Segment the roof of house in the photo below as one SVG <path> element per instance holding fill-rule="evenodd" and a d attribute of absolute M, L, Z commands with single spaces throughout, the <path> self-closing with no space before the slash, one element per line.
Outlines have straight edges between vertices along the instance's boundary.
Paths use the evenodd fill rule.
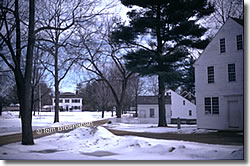
<path fill-rule="evenodd" d="M 180 95 L 185 98 L 187 98 L 185 99 L 195 98 L 195 95 L 190 92 L 184 91 L 180 94 Z"/>
<path fill-rule="evenodd" d="M 243 19 L 235 18 L 231 17 L 232 19 L 241 25 L 244 26 L 244 20 Z"/>
<path fill-rule="evenodd" d="M 158 96 L 138 96 L 137 99 L 137 104 L 148 104 L 146 105 L 154 104 L 158 104 Z M 165 98 L 166 104 L 171 104 L 171 96 L 166 96 Z"/>
<path fill-rule="evenodd" d="M 208 45 L 207 46 L 203 51 L 202 53 L 198 58 L 198 60 L 197 58 L 194 64 L 194 67 L 197 63 L 198 65 L 199 60 L 202 56 L 205 51 L 208 47 L 209 44 L 212 43 L 212 42 L 217 34 L 219 34 L 224 25 L 228 22 L 227 21 L 231 20 L 229 19 L 233 20 L 240 25 L 243 26 L 244 29 L 244 20 L 242 19 L 237 18 L 229 17 L 225 24 L 223 24 L 219 30 L 215 35 Z"/>
<path fill-rule="evenodd" d="M 83 98 L 77 94 L 75 94 L 71 92 L 67 92 L 63 93 L 60 93 L 59 98 Z"/>

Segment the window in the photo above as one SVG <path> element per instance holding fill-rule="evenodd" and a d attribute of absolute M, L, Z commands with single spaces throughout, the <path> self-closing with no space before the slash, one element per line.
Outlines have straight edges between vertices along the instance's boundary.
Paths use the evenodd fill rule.
<path fill-rule="evenodd" d="M 65 99 L 65 103 L 69 103 L 69 99 Z"/>
<path fill-rule="evenodd" d="M 221 40 L 220 38 L 220 53 L 225 53 L 226 52 L 225 39 L 226 38 L 222 38 Z"/>
<path fill-rule="evenodd" d="M 80 108 L 80 106 L 73 106 L 73 109 L 79 110 Z"/>
<path fill-rule="evenodd" d="M 72 103 L 80 103 L 80 99 L 72 99 Z"/>
<path fill-rule="evenodd" d="M 205 108 L 205 114 L 219 114 L 219 98 L 217 97 L 206 97 L 204 98 Z"/>
<path fill-rule="evenodd" d="M 183 105 L 185 105 L 185 100 L 183 100 Z"/>
<path fill-rule="evenodd" d="M 242 35 L 238 35 L 236 36 L 237 44 L 237 50 L 239 50 L 243 49 L 243 41 L 242 43 L 243 39 L 242 41 Z"/>
<path fill-rule="evenodd" d="M 235 68 L 235 64 L 228 64 L 228 81 L 231 82 L 236 81 L 236 75 Z"/>
<path fill-rule="evenodd" d="M 154 118 L 155 114 L 154 113 L 154 109 L 152 107 L 150 110 L 150 118 Z"/>
<path fill-rule="evenodd" d="M 192 110 L 189 110 L 189 116 L 192 116 Z"/>
<path fill-rule="evenodd" d="M 217 97 L 212 97 L 212 106 L 213 114 L 219 114 L 219 98 Z"/>
<path fill-rule="evenodd" d="M 207 97 L 206 96 L 204 100 L 205 104 L 205 114 L 211 114 L 211 98 Z"/>
<path fill-rule="evenodd" d="M 63 100 L 61 99 L 59 99 L 59 103 L 63 103 Z"/>
<path fill-rule="evenodd" d="M 207 68 L 208 78 L 208 83 L 214 83 L 214 68 L 215 67 L 211 66 Z"/>

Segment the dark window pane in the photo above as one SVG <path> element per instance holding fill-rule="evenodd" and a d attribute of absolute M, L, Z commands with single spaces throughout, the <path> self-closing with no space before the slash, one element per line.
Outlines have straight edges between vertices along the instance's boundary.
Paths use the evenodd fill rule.
<path fill-rule="evenodd" d="M 228 64 L 228 78 L 229 82 L 236 81 L 236 75 L 235 68 L 235 64 Z"/>
<path fill-rule="evenodd" d="M 212 97 L 212 104 L 213 114 L 219 114 L 219 98 L 217 97 Z"/>
<path fill-rule="evenodd" d="M 211 66 L 207 68 L 208 76 L 208 83 L 214 83 L 214 68 L 215 67 Z"/>
<path fill-rule="evenodd" d="M 205 107 L 205 114 L 211 114 L 211 98 L 210 97 L 206 97 L 205 99 L 204 97 Z"/>
<path fill-rule="evenodd" d="M 242 41 L 242 35 L 237 35 L 236 39 L 237 37 L 237 50 L 239 50 L 243 49 L 243 41 L 242 43 L 243 39 Z"/>
<path fill-rule="evenodd" d="M 221 40 L 220 38 L 220 53 L 222 53 L 226 52 L 225 39 L 226 38 L 222 38 Z"/>

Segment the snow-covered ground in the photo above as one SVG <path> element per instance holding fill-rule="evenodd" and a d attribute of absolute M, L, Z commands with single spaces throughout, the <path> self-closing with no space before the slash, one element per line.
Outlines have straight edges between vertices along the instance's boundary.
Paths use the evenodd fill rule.
<path fill-rule="evenodd" d="M 119 123 L 116 123 L 112 124 L 106 124 L 105 126 L 108 128 L 118 130 L 126 131 L 139 132 L 158 133 L 174 133 L 187 134 L 198 133 L 217 132 L 217 130 L 198 129 L 196 125 L 181 125 L 181 129 L 177 129 L 177 125 L 175 124 L 168 124 L 168 127 L 157 127 L 157 124 L 133 124 Z"/>
<path fill-rule="evenodd" d="M 135 160 L 203 160 L 226 159 L 242 159 L 244 155 L 243 146 L 237 146 L 215 145 L 190 142 L 184 141 L 164 140 L 145 138 L 133 136 L 115 136 L 102 126 L 95 128 L 81 127 L 67 133 L 58 133 L 37 139 L 35 139 L 35 145 L 31 146 L 26 146 L 16 143 L 0 146 L 0 159 L 17 159 L 52 160 Z M 66 124 L 70 124 L 78 122 L 86 122 L 101 119 L 101 112 L 60 112 L 60 123 L 53 124 L 54 112 L 43 112 L 33 117 L 33 129 L 47 127 L 53 127 Z M 197 130 L 195 125 L 182 125 L 182 129 L 178 130 L 175 125 L 172 125 L 168 128 L 157 128 L 155 124 L 133 124 L 116 123 L 112 124 L 107 124 L 105 127 L 122 130 L 130 131 L 145 132 L 160 133 L 165 132 L 186 133 L 213 132 L 205 130 Z M 20 121 L 17 112 L 3 112 L 3 114 L 0 118 L 0 129 L 1 135 L 5 135 L 11 132 L 21 132 Z M 111 117 L 111 113 L 105 113 L 105 118 Z"/>
<path fill-rule="evenodd" d="M 58 133 L 35 140 L 35 145 L 31 146 L 24 146 L 19 143 L 14 143 L 6 145 L 0 147 L 0 159 L 15 159 L 62 160 L 135 160 L 203 160 L 226 159 L 243 159 L 243 146 L 236 146 L 214 145 L 180 141 L 160 140 L 131 136 L 115 136 L 103 127 L 99 127 L 95 128 L 91 128 L 81 127 L 67 133 Z"/>
<path fill-rule="evenodd" d="M 37 115 L 33 116 L 32 120 L 32 124 L 33 130 L 38 129 L 36 128 L 51 127 L 60 126 L 60 125 L 76 123 L 83 122 L 88 122 L 96 120 L 101 119 L 101 112 L 59 112 L 59 117 L 60 123 L 53 123 L 54 121 L 54 112 L 41 112 Z M 5 135 L 10 133 L 14 133 L 21 132 L 21 120 L 17 117 L 19 116 L 19 112 L 15 112 L 10 111 L 6 112 L 3 112 L 1 117 L 0 115 L 0 135 Z M 103 118 L 110 118 L 111 116 L 111 112 L 105 112 L 105 117 Z"/>

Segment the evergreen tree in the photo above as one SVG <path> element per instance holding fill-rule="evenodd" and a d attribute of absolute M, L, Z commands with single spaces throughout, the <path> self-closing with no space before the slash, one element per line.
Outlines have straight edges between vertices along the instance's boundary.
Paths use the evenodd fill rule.
<path fill-rule="evenodd" d="M 211 14 L 214 10 L 213 6 L 205 0 L 121 0 L 122 4 L 128 7 L 137 6 L 138 8 L 127 13 L 128 17 L 130 18 L 129 25 L 119 24 L 116 30 L 112 34 L 113 41 L 119 44 L 126 44 L 130 46 L 135 46 L 134 49 L 125 55 L 126 60 L 126 67 L 130 70 L 138 73 L 143 76 L 148 75 L 157 75 L 158 79 L 159 95 L 158 93 L 159 103 L 159 119 L 158 126 L 167 126 L 165 115 L 166 115 L 165 106 L 165 86 L 171 87 L 177 84 L 181 80 L 182 76 L 180 66 L 182 65 L 184 58 L 189 54 L 188 47 L 202 49 L 208 44 L 207 40 L 201 40 L 201 36 L 203 36 L 207 29 L 198 24 L 197 21 L 202 18 Z"/>
<path fill-rule="evenodd" d="M 195 61 L 194 57 L 190 56 L 191 57 L 188 57 L 184 64 L 182 84 L 181 87 L 182 91 L 192 92 L 190 93 L 194 94 L 195 92 L 195 84 L 194 80 L 195 82 L 194 66 L 193 66 L 195 62 Z"/>

